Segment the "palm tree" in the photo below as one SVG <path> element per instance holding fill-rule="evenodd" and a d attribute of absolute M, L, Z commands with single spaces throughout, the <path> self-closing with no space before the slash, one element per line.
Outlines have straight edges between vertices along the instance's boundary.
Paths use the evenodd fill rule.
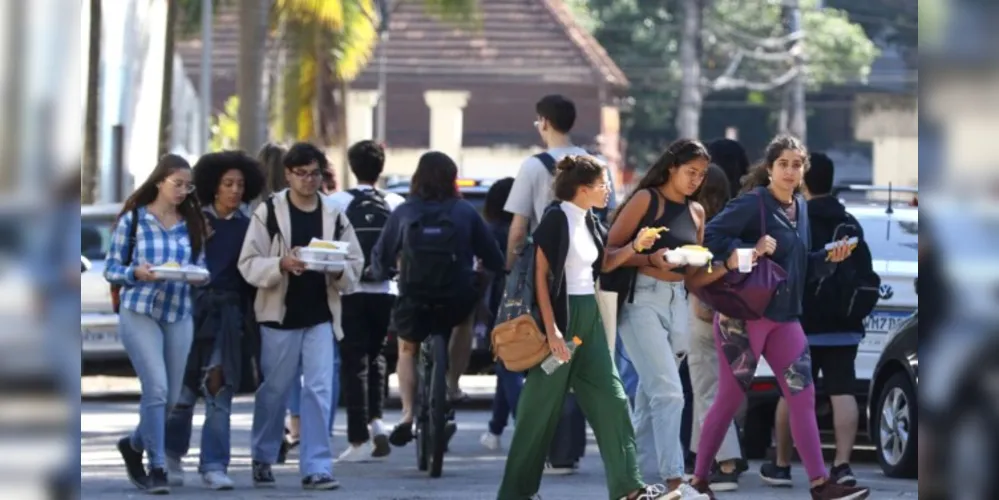
<path fill-rule="evenodd" d="M 86 204 L 95 203 L 95 190 L 98 174 L 98 156 L 99 116 L 98 112 L 100 95 L 99 78 L 101 51 L 101 23 L 102 19 L 101 0 L 90 0 L 88 72 L 84 132 L 83 159 L 81 185 L 81 203 Z"/>
<path fill-rule="evenodd" d="M 347 85 L 365 66 L 376 44 L 380 30 L 385 27 L 377 12 L 388 12 L 387 3 L 396 8 L 404 1 L 422 1 L 428 13 L 444 20 L 466 22 L 473 19 L 478 7 L 478 0 L 275 0 L 276 23 L 281 27 L 285 66 L 281 71 L 280 93 L 274 124 L 279 138 L 326 142 L 334 122 L 341 141 L 345 138 L 344 105 Z M 262 82 L 259 68 L 252 72 L 241 66 L 239 73 L 241 111 L 258 118 L 257 111 L 249 112 L 250 103 L 262 103 L 258 89 Z M 329 117 L 331 89 L 340 94 L 337 116 Z M 256 61 L 263 61 L 263 43 L 259 45 L 241 45 L 241 50 L 261 50 L 252 57 Z M 244 143 L 241 136 L 241 148 L 255 151 L 264 139 L 255 137 L 252 144 Z M 253 10 L 255 1 L 243 3 L 243 10 Z M 246 118 L 241 113 L 240 122 L 247 123 Z"/>

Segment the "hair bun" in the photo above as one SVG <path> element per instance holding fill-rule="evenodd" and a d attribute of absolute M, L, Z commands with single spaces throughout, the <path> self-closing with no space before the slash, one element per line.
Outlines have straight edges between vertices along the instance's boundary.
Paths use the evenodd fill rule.
<path fill-rule="evenodd" d="M 561 172 L 571 171 L 573 169 L 577 166 L 578 157 L 575 155 L 567 155 L 558 162 L 555 167 L 556 171 Z"/>

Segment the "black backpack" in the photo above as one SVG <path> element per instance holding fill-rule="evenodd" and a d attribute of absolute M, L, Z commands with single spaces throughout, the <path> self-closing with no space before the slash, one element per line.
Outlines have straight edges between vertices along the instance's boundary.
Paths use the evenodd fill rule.
<path fill-rule="evenodd" d="M 390 215 L 391 211 L 383 193 L 377 190 L 368 190 L 352 189 L 347 192 L 354 197 L 346 208 L 345 213 L 354 230 L 364 255 L 365 263 L 361 281 L 368 282 L 373 281 L 370 277 L 368 272 L 371 252 L 377 242 Z"/>
<path fill-rule="evenodd" d="M 400 270 L 398 281 L 401 296 L 423 307 L 446 307 L 454 303 L 464 294 L 472 294 L 470 278 L 462 275 L 464 266 L 458 259 L 459 235 L 450 215 L 454 202 L 450 202 L 434 208 L 424 208 L 421 214 L 405 227 L 403 235 Z"/>
<path fill-rule="evenodd" d="M 823 311 L 827 321 L 837 325 L 845 321 L 856 323 L 862 322 L 875 308 L 880 298 L 881 277 L 873 270 L 871 263 L 872 257 L 869 248 L 864 240 L 860 224 L 848 213 L 846 219 L 835 227 L 830 241 L 837 241 L 849 237 L 859 237 L 858 245 L 849 258 L 838 264 L 833 274 L 818 281 L 804 300 L 815 305 L 807 311 L 812 314 Z"/>

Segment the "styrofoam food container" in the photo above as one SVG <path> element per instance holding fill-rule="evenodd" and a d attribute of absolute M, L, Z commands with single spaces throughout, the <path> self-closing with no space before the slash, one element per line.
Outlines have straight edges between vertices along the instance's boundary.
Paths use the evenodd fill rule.
<path fill-rule="evenodd" d="M 324 273 L 335 273 L 342 272 L 345 268 L 345 263 L 342 259 L 338 261 L 324 260 L 314 260 L 302 259 L 305 264 L 306 270 Z"/>
<path fill-rule="evenodd" d="M 175 267 L 168 267 L 158 266 L 151 268 L 157 279 L 168 281 L 182 281 L 201 280 L 209 278 L 210 274 L 207 269 L 192 265 L 188 265 L 179 268 Z"/>
<path fill-rule="evenodd" d="M 666 257 L 669 263 L 679 265 L 704 266 L 709 263 L 713 256 L 710 252 L 697 251 L 681 248 L 666 251 Z"/>
<path fill-rule="evenodd" d="M 298 249 L 299 257 L 303 260 L 318 262 L 335 261 L 343 261 L 348 254 L 349 242 L 334 242 L 339 248 L 305 247 Z"/>

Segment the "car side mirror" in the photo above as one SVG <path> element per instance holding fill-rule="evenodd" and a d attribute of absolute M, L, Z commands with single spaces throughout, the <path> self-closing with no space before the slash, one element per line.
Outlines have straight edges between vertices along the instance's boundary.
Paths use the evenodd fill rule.
<path fill-rule="evenodd" d="M 92 268 L 92 263 L 86 257 L 82 256 L 81 257 L 81 274 L 86 272 Z"/>

